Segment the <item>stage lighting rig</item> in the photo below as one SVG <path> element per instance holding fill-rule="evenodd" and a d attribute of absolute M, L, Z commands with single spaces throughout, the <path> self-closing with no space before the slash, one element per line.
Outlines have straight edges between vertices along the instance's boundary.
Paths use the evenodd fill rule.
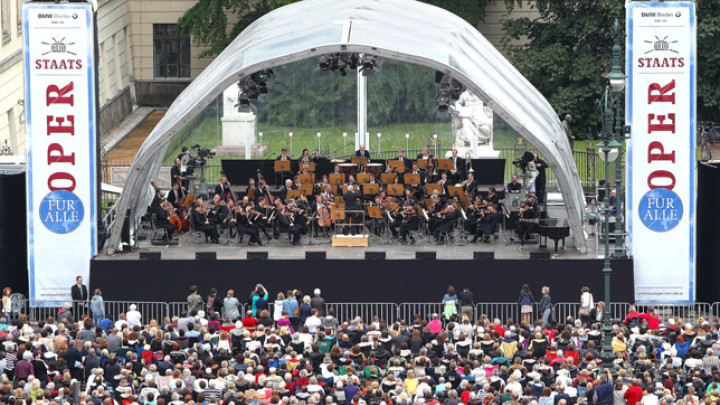
<path fill-rule="evenodd" d="M 267 82 L 274 74 L 271 69 L 265 69 L 253 73 L 240 79 L 238 83 L 239 90 L 238 97 L 238 104 L 234 105 L 239 109 L 240 112 L 249 112 L 252 103 L 263 102 L 259 97 L 262 94 L 267 94 L 268 90 Z"/>
<path fill-rule="evenodd" d="M 362 74 L 364 76 L 369 76 L 374 74 L 379 71 L 379 61 L 377 56 L 365 54 L 362 57 L 360 65 Z"/>

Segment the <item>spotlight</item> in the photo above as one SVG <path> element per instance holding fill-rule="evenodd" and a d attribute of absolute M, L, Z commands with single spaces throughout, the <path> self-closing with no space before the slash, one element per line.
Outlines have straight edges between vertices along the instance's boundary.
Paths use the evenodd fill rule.
<path fill-rule="evenodd" d="M 447 112 L 449 107 L 450 99 L 450 94 L 447 90 L 443 89 L 441 89 L 438 94 L 437 98 L 436 99 L 437 110 L 440 112 Z"/>
<path fill-rule="evenodd" d="M 331 60 L 331 56 L 329 55 L 321 55 L 318 59 L 318 64 L 320 71 L 327 71 L 330 67 Z"/>

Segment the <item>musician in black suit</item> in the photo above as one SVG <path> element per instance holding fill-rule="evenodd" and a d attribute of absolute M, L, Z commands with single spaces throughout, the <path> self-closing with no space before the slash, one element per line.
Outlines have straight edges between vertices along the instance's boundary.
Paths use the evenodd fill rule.
<path fill-rule="evenodd" d="M 290 191 L 299 189 L 294 185 L 294 183 L 292 179 L 287 179 L 285 180 L 285 184 L 280 190 L 280 194 L 282 198 L 283 203 L 286 203 L 288 199 L 287 193 Z"/>
<path fill-rule="evenodd" d="M 178 227 L 170 222 L 169 218 L 173 210 L 173 206 L 171 205 L 169 201 L 163 201 L 157 209 L 156 212 L 156 225 L 158 228 L 162 228 L 166 229 L 167 235 L 168 240 L 173 236 Z"/>
<path fill-rule="evenodd" d="M 278 156 L 276 160 L 283 161 L 287 160 L 291 160 L 287 153 L 287 149 L 286 148 L 282 148 L 281 151 L 281 155 Z"/>
<path fill-rule="evenodd" d="M 225 176 L 221 176 L 219 179 L 219 184 L 216 186 L 214 195 L 220 195 L 223 200 L 227 200 L 234 199 L 230 187 L 230 185 Z"/>
<path fill-rule="evenodd" d="M 495 232 L 497 225 L 502 219 L 502 212 L 498 211 L 495 204 L 490 204 L 484 211 L 482 217 L 478 221 L 476 229 L 472 243 L 476 243 L 478 238 L 482 238 L 485 236 L 492 236 Z"/>
<path fill-rule="evenodd" d="M 440 219 L 437 227 L 435 228 L 434 233 L 435 240 L 438 245 L 444 243 L 444 235 L 451 235 L 454 224 L 454 221 L 458 219 L 459 213 L 455 208 L 455 207 L 452 203 L 448 203 L 445 209 L 445 214 Z"/>
<path fill-rule="evenodd" d="M 369 161 L 370 159 L 370 152 L 365 149 L 365 145 L 364 144 L 360 144 L 359 146 L 359 150 L 356 151 L 355 154 L 356 157 L 366 157 Z"/>
<path fill-rule="evenodd" d="M 463 186 L 463 192 L 467 194 L 468 194 L 474 198 L 477 193 L 478 182 L 474 179 L 474 173 L 470 172 L 472 173 L 468 173 L 468 177 Z"/>
<path fill-rule="evenodd" d="M 193 219 L 193 223 L 195 230 L 203 232 L 207 238 L 209 238 L 211 243 L 219 243 L 219 235 L 215 226 L 210 224 L 208 219 L 204 211 L 205 207 L 201 204 L 196 204 L 196 205 L 191 214 Z"/>
<path fill-rule="evenodd" d="M 411 160 L 404 156 L 404 152 L 403 150 L 399 150 L 398 152 L 398 156 L 391 160 L 394 160 L 401 161 L 405 162 L 405 171 L 409 170 L 411 165 Z"/>
<path fill-rule="evenodd" d="M 453 168 L 448 171 L 448 178 L 454 183 L 458 183 L 462 181 L 464 176 L 465 159 L 459 157 L 457 149 L 452 149 L 452 155 L 450 158 L 453 164 Z"/>
<path fill-rule="evenodd" d="M 353 210 L 360 210 L 361 208 L 358 199 L 358 195 L 356 191 L 357 186 L 349 185 L 348 187 L 348 191 L 342 196 L 345 203 L 345 207 L 346 211 Z M 349 231 L 354 235 L 357 231 L 358 227 L 354 226 L 350 226 L 350 224 L 357 224 L 360 218 L 358 213 L 346 213 L 345 224 L 343 227 L 343 234 L 347 235 Z"/>
<path fill-rule="evenodd" d="M 74 306 L 75 314 L 81 315 L 81 309 L 86 306 L 86 302 L 88 301 L 88 292 L 87 287 L 83 284 L 83 280 L 82 276 L 76 276 L 76 283 L 71 288 L 71 297 L 74 302 Z"/>
<path fill-rule="evenodd" d="M 418 154 L 416 159 L 418 160 L 423 159 L 429 159 L 430 157 L 428 148 L 424 148 L 421 154 Z"/>
<path fill-rule="evenodd" d="M 168 193 L 166 198 L 168 202 L 170 202 L 173 206 L 177 206 L 183 203 L 186 196 L 186 192 L 181 188 L 179 183 L 175 182 L 177 183 L 173 183 L 172 189 Z"/>
<path fill-rule="evenodd" d="M 535 221 L 538 217 L 538 213 L 536 203 L 534 197 L 529 196 L 522 204 L 520 210 L 520 218 L 518 222 L 517 231 L 522 245 L 524 245 L 525 240 L 529 238 L 535 227 Z"/>

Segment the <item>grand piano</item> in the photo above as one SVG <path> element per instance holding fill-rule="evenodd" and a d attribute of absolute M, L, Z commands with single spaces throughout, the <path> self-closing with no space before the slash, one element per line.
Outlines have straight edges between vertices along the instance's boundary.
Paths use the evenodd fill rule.
<path fill-rule="evenodd" d="M 540 248 L 547 248 L 547 238 L 552 239 L 555 243 L 555 252 L 558 252 L 558 242 L 562 239 L 562 246 L 565 247 L 565 238 L 569 237 L 570 227 L 567 219 L 547 218 L 538 220 L 537 227 L 540 238 Z M 545 237 L 545 244 L 543 244 L 543 237 Z"/>

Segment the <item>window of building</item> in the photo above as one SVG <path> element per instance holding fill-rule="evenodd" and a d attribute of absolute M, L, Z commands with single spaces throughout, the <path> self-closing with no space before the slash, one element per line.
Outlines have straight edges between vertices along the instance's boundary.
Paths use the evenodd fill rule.
<path fill-rule="evenodd" d="M 165 78 L 179 78 L 190 77 L 190 38 L 177 31 L 175 24 L 153 24 L 153 31 L 154 69 L 154 77 Z"/>
<path fill-rule="evenodd" d="M 0 3 L 0 13 L 2 29 L 2 37 L 3 43 L 10 41 L 11 29 L 11 17 L 10 0 L 2 0 Z"/>
<path fill-rule="evenodd" d="M 17 24 L 17 35 L 21 37 L 22 31 L 22 20 L 23 8 L 23 4 L 26 0 L 17 0 L 17 8 L 16 12 Z"/>

